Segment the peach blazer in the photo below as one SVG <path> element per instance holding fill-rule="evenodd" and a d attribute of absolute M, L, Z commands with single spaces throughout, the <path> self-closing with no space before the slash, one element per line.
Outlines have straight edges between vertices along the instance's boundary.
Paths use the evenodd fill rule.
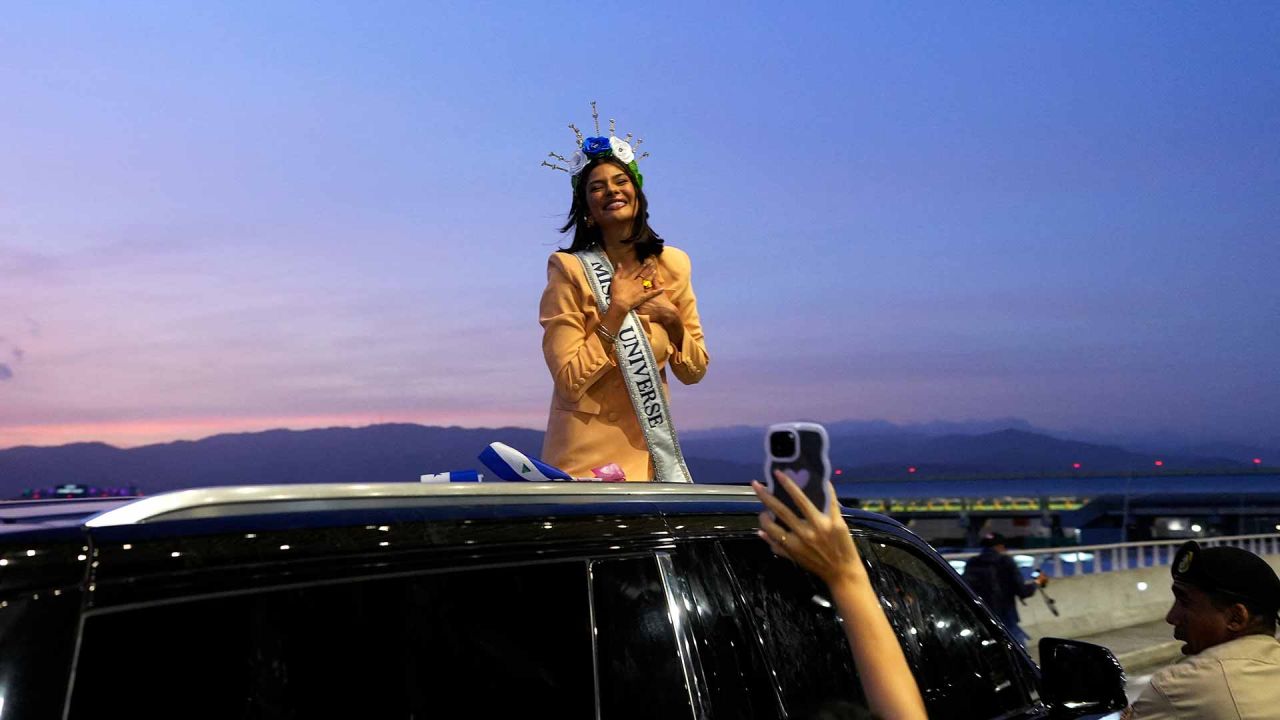
<path fill-rule="evenodd" d="M 643 434 L 614 355 L 595 330 L 602 317 L 580 261 L 570 253 L 556 252 L 549 257 L 547 285 L 540 301 L 540 323 L 544 329 L 542 349 L 555 386 L 541 459 L 577 477 L 591 477 L 591 468 L 617 462 L 629 480 L 650 480 L 653 476 L 652 464 Z M 665 329 L 645 315 L 638 315 L 660 369 L 663 391 L 667 393 L 666 366 L 686 385 L 702 380 L 709 361 L 690 278 L 691 266 L 687 253 L 667 245 L 658 258 L 658 277 L 684 322 L 683 347 L 672 348 Z"/>

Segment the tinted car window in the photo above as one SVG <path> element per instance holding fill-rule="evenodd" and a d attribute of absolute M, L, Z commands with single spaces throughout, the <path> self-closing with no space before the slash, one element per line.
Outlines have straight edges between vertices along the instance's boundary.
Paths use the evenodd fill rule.
<path fill-rule="evenodd" d="M 619 718 L 693 718 L 683 665 L 679 656 L 665 591 L 656 561 L 651 557 L 593 562 L 591 567 L 592 595 L 597 631 L 597 647 L 602 717 L 611 720 Z"/>
<path fill-rule="evenodd" d="M 31 718 L 58 717 L 62 714 L 69 663 L 72 656 L 81 597 L 79 592 L 65 592 L 57 595 L 48 592 L 29 595 L 24 599 L 0 600 L 0 705 L 3 718 Z"/>
<path fill-rule="evenodd" d="M 915 551 L 891 543 L 869 543 L 877 561 L 871 565 L 873 576 L 884 600 L 887 613 L 900 639 L 917 679 L 931 719 L 935 720 L 1002 717 L 1031 703 L 1026 684 L 1006 636 L 975 611 L 964 590 L 938 567 L 922 558 Z"/>
<path fill-rule="evenodd" d="M 857 717 L 856 709 L 865 705 L 852 657 L 838 618 L 822 583 L 787 560 L 775 556 L 759 539 L 723 541 L 724 559 L 732 573 L 732 580 L 740 595 L 754 638 L 775 675 L 776 692 L 787 716 L 794 718 L 832 717 Z"/>
<path fill-rule="evenodd" d="M 72 717 L 423 718 L 444 714 L 482 717 L 535 714 L 552 708 L 557 718 L 595 717 L 587 564 L 578 562 L 482 569 L 309 587 L 156 606 L 96 615 L 86 621 L 73 692 Z"/>
<path fill-rule="evenodd" d="M 764 661 L 762 641 L 757 635 L 751 614 L 729 571 L 721 546 L 716 542 L 704 541 L 684 545 L 674 557 L 674 567 L 683 590 L 692 601 L 693 607 L 687 615 L 693 627 L 694 647 L 713 717 L 734 718 L 781 718 L 778 694 Z"/>

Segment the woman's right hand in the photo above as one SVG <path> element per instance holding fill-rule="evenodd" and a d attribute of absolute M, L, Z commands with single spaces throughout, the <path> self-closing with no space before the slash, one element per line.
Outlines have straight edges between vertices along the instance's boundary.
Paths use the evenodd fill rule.
<path fill-rule="evenodd" d="M 868 577 L 847 525 L 838 507 L 838 502 L 832 502 L 825 514 L 814 505 L 784 472 L 774 470 L 775 482 L 785 490 L 802 511 L 803 517 L 798 516 L 770 493 L 760 482 L 752 481 L 752 488 L 768 510 L 760 514 L 761 530 L 759 534 L 769 545 L 775 554 L 792 560 L 817 576 L 833 588 L 842 582 L 868 583 Z M 828 479 L 828 495 L 834 498 L 836 494 Z"/>

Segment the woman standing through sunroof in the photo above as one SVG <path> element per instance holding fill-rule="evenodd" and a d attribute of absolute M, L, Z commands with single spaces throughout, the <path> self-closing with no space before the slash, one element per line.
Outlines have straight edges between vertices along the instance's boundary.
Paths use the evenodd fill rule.
<path fill-rule="evenodd" d="M 562 233 L 573 232 L 570 247 L 552 254 L 548 263 L 548 280 L 540 304 L 544 356 L 555 384 L 542 458 L 580 478 L 612 462 L 620 467 L 628 480 L 691 482 L 671 419 L 667 393 L 667 367 L 684 384 L 696 383 L 704 377 L 709 360 L 691 281 L 689 255 L 665 243 L 649 225 L 648 205 L 637 160 L 629 136 L 617 138 L 611 119 L 608 136 L 601 135 L 595 105 L 596 136 L 586 138 L 572 125 L 579 147 L 569 158 L 552 153 L 557 162 L 545 164 L 570 174 L 573 201 Z"/>

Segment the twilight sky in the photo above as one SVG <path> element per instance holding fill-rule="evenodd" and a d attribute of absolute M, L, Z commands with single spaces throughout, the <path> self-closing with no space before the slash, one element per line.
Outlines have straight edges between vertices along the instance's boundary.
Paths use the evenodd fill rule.
<path fill-rule="evenodd" d="M 1122 432 L 1174 431 L 1205 439 L 1262 440 L 1280 435 L 1280 3 L 840 3 L 360 3 L 9 3 L 0 31 L 0 448 L 98 439 L 124 446 L 233 431 L 388 422 L 542 427 L 552 387 L 541 354 L 536 305 L 570 197 L 567 176 L 538 167 L 548 151 L 571 152 L 570 121 L 589 127 L 591 99 L 653 154 L 642 163 L 655 229 L 690 254 L 713 363 L 702 385 L 673 387 L 674 418 L 685 428 L 806 418 L 917 421 L 1018 416 L 1048 428 Z"/>

